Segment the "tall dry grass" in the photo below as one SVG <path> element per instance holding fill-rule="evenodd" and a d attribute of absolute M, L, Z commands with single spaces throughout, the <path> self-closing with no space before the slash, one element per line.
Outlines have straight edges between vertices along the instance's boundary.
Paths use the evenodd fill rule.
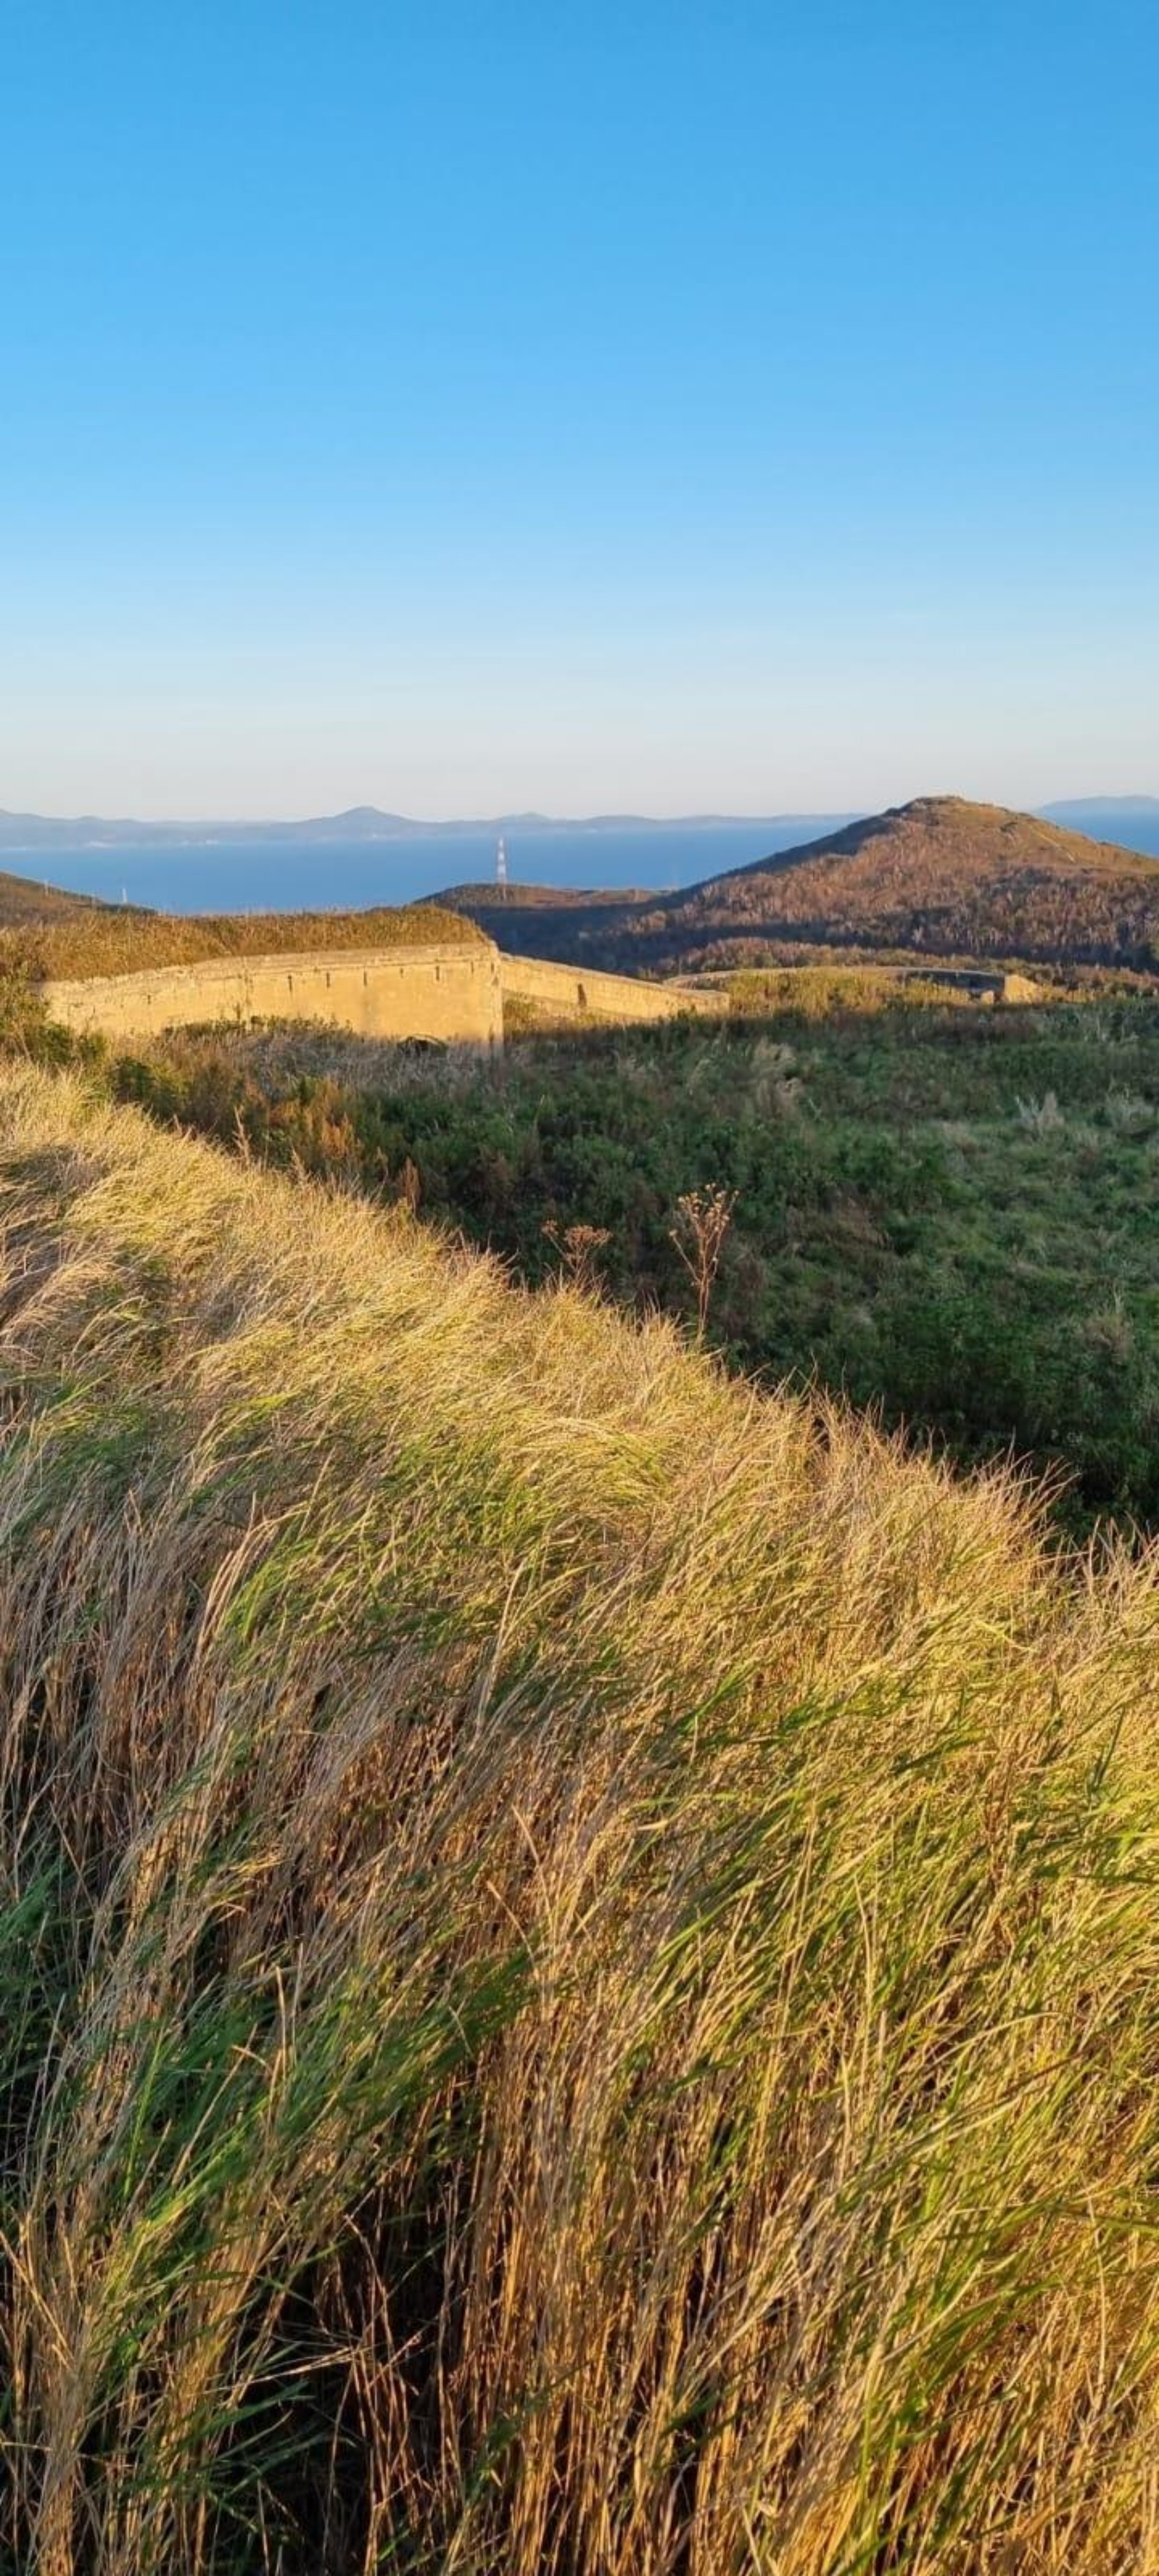
<path fill-rule="evenodd" d="M 247 1169 L 29 1068 L 2 1075 L 0 2012 L 6 2568 L 48 2576 L 444 2569 L 446 2576 L 854 2576 L 854 2571 L 1105 2571 L 1157 2565 L 1159 1941 L 1155 1564 L 1060 1565 L 1009 1482 L 957 1483 L 847 1419 L 730 1386 L 661 1324 L 637 1332 L 569 1292 L 533 1299 L 397 1218 Z"/>
<path fill-rule="evenodd" d="M 385 947 L 437 941 L 477 944 L 482 935 L 472 920 L 433 904 L 348 910 L 248 913 L 182 916 L 66 898 L 60 912 L 0 927 L 0 984 L 17 976 L 34 984 L 52 978 L 90 978 L 191 964 L 230 956 Z"/>

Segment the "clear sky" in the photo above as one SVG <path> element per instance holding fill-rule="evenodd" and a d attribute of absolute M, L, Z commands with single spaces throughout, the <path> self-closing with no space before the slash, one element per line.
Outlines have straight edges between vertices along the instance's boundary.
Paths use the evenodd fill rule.
<path fill-rule="evenodd" d="M 950 790 L 1014 801 L 1159 788 L 1159 9 L 1145 0 L 437 0 L 0 0 L 0 807 L 174 814 L 294 814 L 368 801 L 415 813 L 834 809 Z"/>

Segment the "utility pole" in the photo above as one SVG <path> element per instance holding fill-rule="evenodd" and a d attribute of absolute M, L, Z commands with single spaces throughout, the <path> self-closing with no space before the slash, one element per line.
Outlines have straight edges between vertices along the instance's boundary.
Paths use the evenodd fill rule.
<path fill-rule="evenodd" d="M 500 836 L 497 846 L 495 868 L 496 885 L 499 890 L 501 902 L 506 903 L 507 897 L 508 880 L 506 850 L 504 837 Z"/>

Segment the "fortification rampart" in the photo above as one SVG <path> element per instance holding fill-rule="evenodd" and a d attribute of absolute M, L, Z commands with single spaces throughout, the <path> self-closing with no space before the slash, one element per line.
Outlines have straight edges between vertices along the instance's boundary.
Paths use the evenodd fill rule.
<path fill-rule="evenodd" d="M 330 1023 L 375 1038 L 420 1038 L 479 1045 L 497 1042 L 502 1038 L 502 991 L 497 950 L 485 943 L 462 943 L 214 958 L 199 964 L 83 980 L 49 982 L 44 990 L 49 1017 L 79 1032 L 97 1032 L 116 1039 L 155 1035 L 170 1027 L 222 1020 L 285 1019 Z"/>
<path fill-rule="evenodd" d="M 723 996 L 672 983 L 649 983 L 626 976 L 500 953 L 499 966 L 504 997 L 537 1006 L 552 1016 L 569 1021 L 646 1021 L 666 1019 L 685 1012 L 717 1017 L 727 1005 Z"/>
<path fill-rule="evenodd" d="M 110 977 L 49 981 L 44 988 L 48 1015 L 79 1033 L 94 1032 L 116 1040 L 158 1035 L 172 1027 L 227 1020 L 284 1019 L 327 1023 L 380 1039 L 422 1038 L 474 1046 L 502 1042 L 504 998 L 532 1004 L 550 1018 L 577 1023 L 661 1020 L 684 1011 L 716 1015 L 724 1005 L 716 994 L 502 954 L 483 941 L 352 950 L 217 957 L 192 965 L 148 969 Z"/>

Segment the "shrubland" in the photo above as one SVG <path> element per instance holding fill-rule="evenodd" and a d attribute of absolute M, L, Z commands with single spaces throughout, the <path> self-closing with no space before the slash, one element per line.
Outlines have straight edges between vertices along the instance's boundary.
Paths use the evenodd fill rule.
<path fill-rule="evenodd" d="M 21 1063 L 0 1070 L 3 1739 L 0 1760 L 0 2314 L 4 2343 L 2 2562 L 11 2576 L 330 2576 L 437 2568 L 449 2576 L 1009 2576 L 1093 2576 L 1157 2563 L 1159 1957 L 1155 1558 L 1108 1545 L 1078 1557 L 1044 1545 L 1039 1505 L 1003 1470 L 964 1483 L 837 1408 L 735 1384 L 660 1316 L 633 1325 L 567 1285 L 529 1291 L 390 1207 L 224 1155 L 101 1100 L 93 1081 Z M 794 1133 L 774 1091 L 799 1075 L 749 1037 L 729 1064 L 734 1086 L 766 1084 L 765 1122 Z M 1027 1078 L 1016 1030 L 980 1054 L 976 1108 Z M 714 1146 L 723 1112 L 712 1053 L 682 1060 Z M 918 1054 L 910 1076 L 928 1112 L 939 1073 Z"/>
<path fill-rule="evenodd" d="M 738 978 L 741 1015 L 720 1024 L 687 1023 L 519 1040 L 494 1060 L 336 1039 L 332 1032 L 238 1030 L 180 1036 L 106 1068 L 113 1088 L 176 1122 L 410 1207 L 505 1257 L 533 1285 L 557 1271 L 574 1229 L 586 1232 L 585 1272 L 636 1312 L 658 1306 L 688 1321 L 697 1302 L 680 1249 L 679 1201 L 714 1186 L 729 1193 L 732 1214 L 708 1313 L 710 1337 L 734 1366 L 771 1382 L 820 1383 L 970 1461 L 1011 1453 L 1054 1475 L 1060 1516 L 1077 1531 L 1105 1513 L 1154 1526 L 1159 1519 L 1159 1286 L 1153 1249 L 1159 1173 L 1159 1003 L 1143 998 L 981 1009 L 871 972 Z"/>
<path fill-rule="evenodd" d="M 1033 815 L 951 797 L 927 797 L 854 823 L 809 843 L 668 894 L 550 898 L 549 889 L 511 889 L 502 904 L 488 888 L 459 888 L 448 898 L 472 914 L 503 946 L 597 967 L 665 973 L 824 952 L 977 960 L 986 958 L 1154 974 L 1159 962 L 1159 865 L 1137 852 L 1096 841 Z"/>

